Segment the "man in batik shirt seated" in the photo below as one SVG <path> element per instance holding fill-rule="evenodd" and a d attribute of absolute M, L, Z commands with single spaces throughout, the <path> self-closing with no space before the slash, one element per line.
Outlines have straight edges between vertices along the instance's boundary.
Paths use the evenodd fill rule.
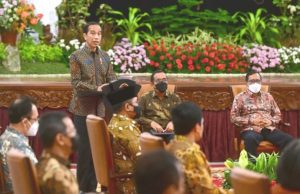
<path fill-rule="evenodd" d="M 137 120 L 141 126 L 143 131 L 149 131 L 153 130 L 157 132 L 166 132 L 164 131 L 173 132 L 173 124 L 171 118 L 170 112 L 174 106 L 180 103 L 181 101 L 178 95 L 172 92 L 168 91 L 168 82 L 166 74 L 162 70 L 158 70 L 153 72 L 151 76 L 151 82 L 153 89 L 142 96 L 139 100 L 139 104 L 141 108 L 141 117 Z"/>
<path fill-rule="evenodd" d="M 259 73 L 254 71 L 249 71 L 246 75 L 245 79 L 247 83 L 247 90 L 237 95 L 234 99 L 230 115 L 232 123 L 233 123 L 241 128 L 241 136 L 245 143 L 245 148 L 248 153 L 253 156 L 259 156 L 256 150 L 259 145 L 261 141 L 266 140 L 279 147 L 281 151 L 287 144 L 293 140 L 292 136 L 280 130 L 277 126 L 281 120 L 281 113 L 279 107 L 270 93 L 261 91 L 262 76 Z"/>
<path fill-rule="evenodd" d="M 78 142 L 78 137 L 74 125 L 72 121 L 65 113 L 61 112 L 49 112 L 44 115 L 40 120 L 39 131 L 39 136 L 44 148 L 42 155 L 38 164 L 37 165 L 37 171 L 39 184 L 42 194 L 78 194 L 79 190 L 77 181 L 73 173 L 69 170 L 70 164 L 68 160 L 71 153 L 76 149 Z"/>
<path fill-rule="evenodd" d="M 112 118 L 108 126 L 108 129 L 112 137 L 112 149 L 115 169 L 116 173 L 124 173 L 133 172 L 133 168 L 138 156 L 140 155 L 141 151 L 139 140 L 140 133 L 141 133 L 134 120 L 132 120 L 140 115 L 140 110 L 137 101 L 137 94 L 139 91 L 141 86 L 135 83 L 134 81 L 122 79 L 110 84 L 112 90 L 107 96 L 108 101 L 110 102 L 113 107 L 114 113 Z M 125 193 L 127 194 L 136 193 L 135 187 L 133 182 L 130 178 L 126 179 L 117 180 L 117 193 Z"/>
<path fill-rule="evenodd" d="M 29 144 L 29 140 L 27 136 L 35 136 L 37 131 L 37 127 L 38 113 L 37 107 L 32 99 L 28 97 L 24 96 L 17 99 L 12 103 L 8 109 L 8 115 L 10 124 L 9 125 L 4 132 L 0 137 L 0 154 L 2 161 L 4 172 L 4 179 L 7 180 L 5 184 L 7 191 L 13 191 L 12 185 L 12 181 L 9 174 L 9 170 L 7 160 L 7 152 L 13 148 L 25 154 L 33 163 L 37 163 L 37 159 L 32 149 Z"/>
<path fill-rule="evenodd" d="M 175 155 L 183 165 L 185 177 L 186 193 L 189 194 L 213 194 L 226 193 L 225 191 L 219 188 L 215 187 L 212 181 L 211 172 L 209 168 L 208 162 L 204 154 L 200 149 L 199 145 L 195 143 L 202 138 L 203 130 L 203 124 L 202 113 L 199 107 L 195 104 L 191 102 L 185 102 L 178 105 L 173 109 L 171 113 L 172 119 L 174 126 L 175 138 L 171 142 L 169 147 L 169 151 Z"/>

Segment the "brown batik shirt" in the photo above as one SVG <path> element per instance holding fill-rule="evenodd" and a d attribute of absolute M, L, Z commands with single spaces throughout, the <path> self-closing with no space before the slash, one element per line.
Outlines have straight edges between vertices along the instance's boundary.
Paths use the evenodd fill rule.
<path fill-rule="evenodd" d="M 98 95 L 94 95 L 97 90 L 97 87 L 105 83 L 107 83 L 116 79 L 116 75 L 113 71 L 113 67 L 109 60 L 109 56 L 103 51 L 98 48 L 93 53 L 86 45 L 84 47 L 76 51 L 70 56 L 70 60 L 71 82 L 73 89 L 73 94 L 69 109 L 73 114 L 81 116 L 85 116 L 89 114 L 94 114 L 104 118 L 105 113 L 105 109 L 104 105 L 102 101 L 102 97 Z"/>
<path fill-rule="evenodd" d="M 140 131 L 138 127 L 136 126 L 136 122 L 126 116 L 118 114 L 114 114 L 110 122 L 108 127 L 109 131 L 112 136 L 112 148 L 114 161 L 115 171 L 118 173 L 124 173 L 133 172 L 134 165 L 138 157 L 141 153 L 141 149 L 139 141 Z M 118 193 L 132 194 L 136 193 L 134 183 L 129 177 L 128 179 L 117 180 Z"/>
<path fill-rule="evenodd" d="M 72 172 L 70 171 L 69 166 L 69 162 L 53 154 L 44 151 L 37 166 L 37 171 L 39 184 L 41 191 L 42 194 L 78 194 L 79 192 L 79 188 L 77 182 L 77 180 Z"/>
<path fill-rule="evenodd" d="M 204 154 L 200 149 L 200 147 L 198 144 L 190 142 L 185 136 L 175 135 L 175 137 L 168 146 L 168 150 L 175 155 L 182 164 L 185 176 L 185 186 L 186 184 L 185 193 L 188 194 L 223 194 L 227 192 L 220 188 L 218 188 L 214 185 L 212 180 L 211 173 L 207 160 Z"/>
<path fill-rule="evenodd" d="M 254 125 L 251 121 L 258 118 L 264 119 L 264 118 L 272 121 L 272 125 L 267 128 L 275 129 L 276 125 L 281 121 L 281 115 L 280 110 L 278 106 L 273 98 L 271 94 L 262 91 L 257 94 L 254 94 L 248 90 L 245 91 L 239 94 L 234 99 L 230 115 L 231 117 L 231 122 L 238 126 L 243 130 L 253 130 L 259 133 L 263 127 L 263 126 Z"/>
<path fill-rule="evenodd" d="M 152 128 L 151 127 L 150 125 L 153 120 L 159 124 L 164 128 L 167 126 L 168 122 L 172 121 L 171 120 L 171 116 L 170 113 L 173 107 L 180 103 L 181 101 L 178 95 L 175 94 L 168 91 L 166 91 L 166 92 L 162 99 L 161 99 L 156 95 L 155 91 L 150 91 L 142 96 L 139 101 L 139 105 L 141 108 L 141 116 L 138 120 L 139 124 L 143 127 L 141 127 L 143 131 L 148 131 Z"/>

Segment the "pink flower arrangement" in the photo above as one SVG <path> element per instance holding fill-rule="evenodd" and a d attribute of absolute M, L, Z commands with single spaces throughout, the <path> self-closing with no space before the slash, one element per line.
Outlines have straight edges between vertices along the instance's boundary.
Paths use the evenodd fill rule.
<path fill-rule="evenodd" d="M 124 73 L 127 72 L 137 72 L 141 71 L 146 68 L 146 65 L 150 63 L 149 59 L 146 55 L 146 51 L 144 47 L 144 45 L 140 45 L 134 46 L 130 43 L 128 39 L 124 38 L 119 42 L 117 43 L 116 44 L 113 48 L 108 51 L 108 54 L 113 65 L 114 65 L 114 69 L 118 71 L 118 70 Z"/>
<path fill-rule="evenodd" d="M 251 64 L 251 68 L 259 72 L 266 70 L 269 70 L 279 68 L 283 68 L 283 66 L 280 66 L 281 64 L 280 56 L 278 50 L 275 48 L 270 47 L 263 45 L 257 45 L 255 44 L 250 47 L 251 48 L 245 47 L 244 46 L 243 55 L 249 59 L 249 63 Z"/>

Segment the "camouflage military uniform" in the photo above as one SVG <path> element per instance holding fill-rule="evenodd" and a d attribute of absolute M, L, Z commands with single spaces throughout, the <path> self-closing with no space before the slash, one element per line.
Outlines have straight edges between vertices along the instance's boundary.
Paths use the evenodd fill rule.
<path fill-rule="evenodd" d="M 171 119 L 170 111 L 171 111 L 173 107 L 180 103 L 181 101 L 178 95 L 175 94 L 168 91 L 166 91 L 165 96 L 161 100 L 155 93 L 155 91 L 150 91 L 141 97 L 139 101 L 139 106 L 141 107 L 142 113 L 141 117 L 138 120 L 139 124 L 141 124 L 143 132 L 144 131 L 149 131 L 151 128 L 150 124 L 153 120 L 159 124 L 164 128 L 166 127 L 168 123 Z"/>
<path fill-rule="evenodd" d="M 211 174 L 208 164 L 207 160 L 204 154 L 200 149 L 199 145 L 195 143 L 191 143 L 186 137 L 182 136 L 176 135 L 174 140 L 172 140 L 169 147 L 169 151 L 175 155 L 180 161 L 183 165 L 185 177 L 186 187 L 186 194 L 215 194 L 226 193 L 224 190 L 217 188 L 213 185 Z"/>
<path fill-rule="evenodd" d="M 32 149 L 29 144 L 28 138 L 19 132 L 12 128 L 7 128 L 4 133 L 0 136 L 0 153 L 2 157 L 2 161 L 5 177 L 7 181 L 7 182 L 6 186 L 8 190 L 12 190 L 12 182 L 10 178 L 9 177 L 9 171 L 7 161 L 6 159 L 7 153 L 11 148 L 14 148 L 20 151 L 30 158 L 32 162 L 37 163 L 37 160 L 35 155 Z"/>
<path fill-rule="evenodd" d="M 140 145 L 139 141 L 140 131 L 136 125 L 136 122 L 129 118 L 123 115 L 118 114 L 114 114 L 109 124 L 108 129 L 112 136 L 112 140 L 113 154 L 115 169 L 117 173 L 133 172 L 133 167 L 135 163 L 137 158 L 141 152 Z M 136 193 L 134 185 L 131 179 L 121 180 L 116 184 L 120 193 Z"/>
<path fill-rule="evenodd" d="M 69 169 L 69 162 L 57 156 L 44 151 L 40 160 L 37 166 L 38 179 L 42 194 L 78 194 L 79 190 L 76 178 L 75 177 Z"/>

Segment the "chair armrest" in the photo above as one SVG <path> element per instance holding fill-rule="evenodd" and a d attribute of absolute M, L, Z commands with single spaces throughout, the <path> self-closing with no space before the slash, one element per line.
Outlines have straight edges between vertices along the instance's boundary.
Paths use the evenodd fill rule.
<path fill-rule="evenodd" d="M 283 125 L 289 127 L 291 126 L 291 124 L 287 122 L 283 122 Z"/>
<path fill-rule="evenodd" d="M 286 127 L 290 127 L 292 125 L 290 123 L 286 122 L 285 122 L 281 120 L 280 122 L 279 120 L 279 125 L 286 126 Z"/>

